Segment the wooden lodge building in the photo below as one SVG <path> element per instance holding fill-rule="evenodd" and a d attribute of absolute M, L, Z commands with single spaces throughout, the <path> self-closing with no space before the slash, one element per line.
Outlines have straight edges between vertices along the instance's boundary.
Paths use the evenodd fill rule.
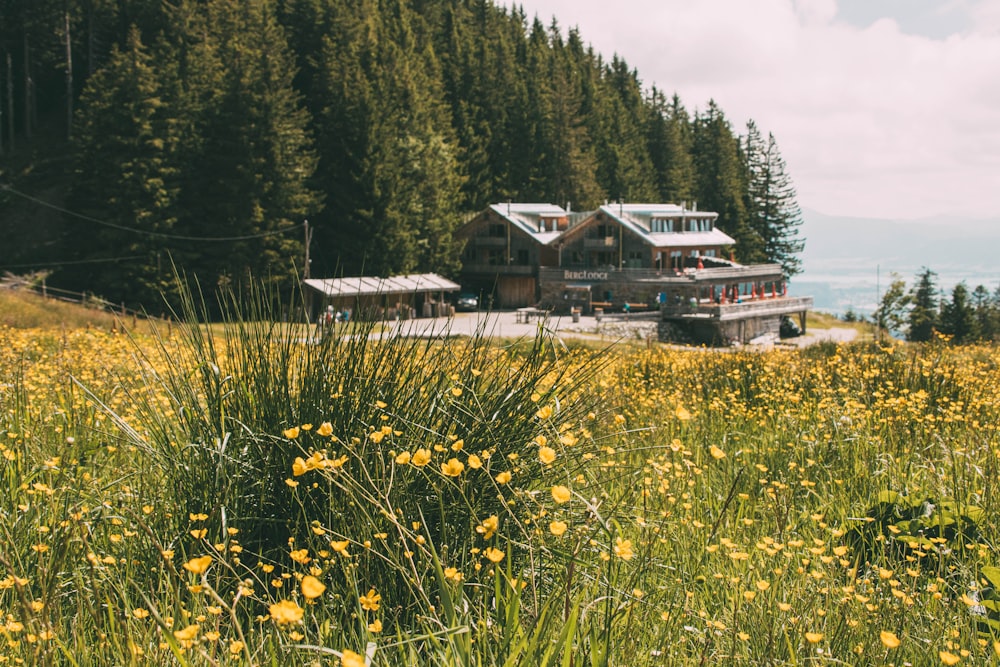
<path fill-rule="evenodd" d="M 502 308 L 533 306 L 564 313 L 576 308 L 585 315 L 600 309 L 621 313 L 627 303 L 630 310 L 659 310 L 661 339 L 713 344 L 750 341 L 763 335 L 777 335 L 782 316 L 799 315 L 801 329 L 805 330 L 805 313 L 812 305 L 811 297 L 789 298 L 780 265 L 739 265 L 730 254 L 735 240 L 715 227 L 717 214 L 673 204 L 607 204 L 592 212 L 573 213 L 551 204 L 494 204 L 464 225 L 455 236 L 465 242 L 461 280 L 464 290 L 492 296 L 492 306 Z"/>

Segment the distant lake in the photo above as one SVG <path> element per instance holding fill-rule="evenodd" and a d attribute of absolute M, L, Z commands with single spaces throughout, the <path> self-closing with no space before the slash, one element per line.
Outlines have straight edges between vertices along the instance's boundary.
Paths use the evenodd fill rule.
<path fill-rule="evenodd" d="M 804 272 L 791 281 L 790 294 L 813 296 L 816 310 L 842 315 L 849 309 L 867 315 L 874 311 L 879 297 L 891 284 L 894 271 L 912 288 L 917 274 L 925 266 L 936 272 L 938 288 L 949 295 L 955 284 L 965 281 L 970 292 L 980 283 L 992 292 L 1000 285 L 1000 220 L 931 219 L 910 221 L 893 221 L 829 216 L 805 210 L 801 236 L 806 237 L 806 248 L 802 255 Z"/>

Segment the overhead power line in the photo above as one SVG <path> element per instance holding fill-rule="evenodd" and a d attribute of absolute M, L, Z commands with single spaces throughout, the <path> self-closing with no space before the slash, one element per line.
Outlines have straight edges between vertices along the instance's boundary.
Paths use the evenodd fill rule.
<path fill-rule="evenodd" d="M 86 264 L 92 264 L 125 261 L 137 259 L 146 259 L 147 255 L 133 255 L 120 257 L 91 259 L 75 260 L 44 262 L 39 262 L 19 264 L 8 264 L 0 263 L 0 270 L 4 270 L 16 268 L 44 268 L 52 266 L 60 266 Z"/>
<path fill-rule="evenodd" d="M 102 220 L 66 209 L 19 191 L 7 185 L 0 185 L 3 190 L 10 193 L 48 208 L 73 217 L 118 230 L 159 238 L 188 241 L 211 242 L 229 242 L 256 239 L 285 234 L 300 229 L 303 225 L 296 225 L 280 230 L 249 235 L 221 237 L 205 237 L 174 234 L 144 230 L 117 224 Z"/>

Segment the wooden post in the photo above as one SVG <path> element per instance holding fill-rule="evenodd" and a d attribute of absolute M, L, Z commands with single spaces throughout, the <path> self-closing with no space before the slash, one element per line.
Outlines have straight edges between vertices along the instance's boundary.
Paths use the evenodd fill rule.
<path fill-rule="evenodd" d="M 6 53 L 6 64 L 7 78 L 6 82 L 7 92 L 7 119 L 9 144 L 9 148 L 12 152 L 15 146 L 14 131 L 14 93 L 12 59 L 9 50 Z"/>
<path fill-rule="evenodd" d="M 308 218 L 304 222 L 304 257 L 303 280 L 310 279 L 310 267 L 311 263 L 310 252 L 311 239 L 313 230 L 310 228 Z M 307 285 L 303 285 L 305 299 L 304 303 L 306 324 L 310 322 L 313 308 L 311 289 Z"/>
<path fill-rule="evenodd" d="M 27 31 L 22 35 L 23 41 L 24 63 L 23 69 L 24 71 L 24 131 L 25 139 L 30 140 L 32 136 L 32 92 L 34 85 L 30 71 L 30 45 Z"/>

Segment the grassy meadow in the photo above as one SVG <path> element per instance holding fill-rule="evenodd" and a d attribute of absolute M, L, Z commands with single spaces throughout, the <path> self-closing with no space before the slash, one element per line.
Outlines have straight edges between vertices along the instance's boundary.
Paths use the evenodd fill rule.
<path fill-rule="evenodd" d="M 1000 559 L 997 555 L 1000 351 L 987 347 L 820 344 L 800 351 L 713 353 L 701 350 L 569 347 L 542 337 L 532 341 L 369 339 L 367 325 L 355 322 L 352 335 L 304 345 L 295 326 L 272 322 L 266 297 L 225 304 L 223 325 L 155 327 L 129 334 L 107 327 L 0 329 L 0 665 L 431 665 L 992 664 L 1000 647 Z"/>

